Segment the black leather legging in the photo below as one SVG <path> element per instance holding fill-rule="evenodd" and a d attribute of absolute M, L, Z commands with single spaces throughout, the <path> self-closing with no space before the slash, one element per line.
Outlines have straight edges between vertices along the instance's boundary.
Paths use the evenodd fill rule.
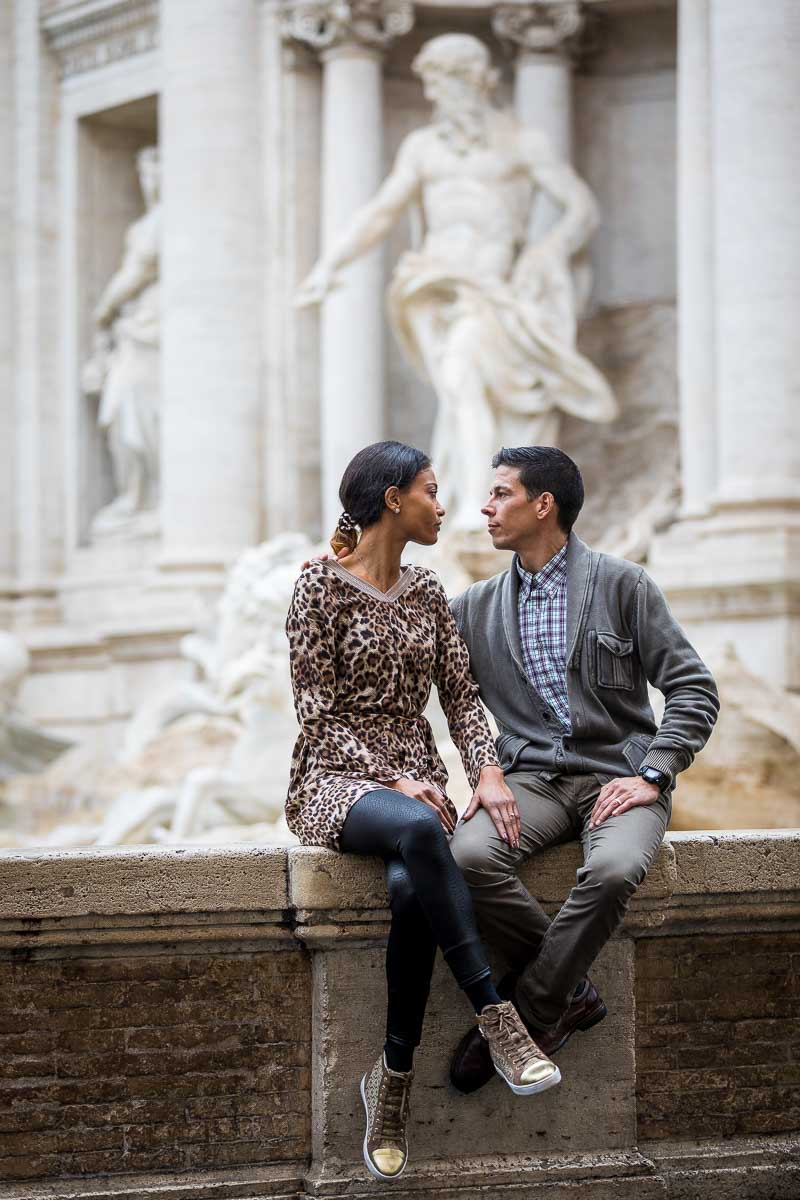
<path fill-rule="evenodd" d="M 365 795 L 354 804 L 345 820 L 340 841 L 342 851 L 384 858 L 392 919 L 386 958 L 388 996 L 387 1038 L 406 1046 L 419 1045 L 437 945 L 442 948 L 443 956 L 462 989 L 489 976 L 490 970 L 478 933 L 469 891 L 449 849 L 447 838 L 436 812 L 419 801 L 391 789 L 379 789 Z"/>

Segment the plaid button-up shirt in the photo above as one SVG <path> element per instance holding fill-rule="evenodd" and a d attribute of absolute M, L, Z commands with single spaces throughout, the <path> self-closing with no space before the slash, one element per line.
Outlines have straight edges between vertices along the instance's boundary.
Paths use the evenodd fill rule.
<path fill-rule="evenodd" d="M 520 579 L 518 609 L 521 645 L 525 670 L 532 684 L 551 708 L 567 731 L 572 731 L 566 680 L 567 543 L 535 574 L 525 570 L 517 558 L 517 568 Z"/>

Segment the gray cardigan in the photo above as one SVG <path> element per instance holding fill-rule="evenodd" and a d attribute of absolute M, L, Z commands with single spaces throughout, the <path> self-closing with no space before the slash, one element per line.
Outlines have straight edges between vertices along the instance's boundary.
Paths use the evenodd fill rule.
<path fill-rule="evenodd" d="M 645 764 L 674 775 L 687 768 L 708 739 L 720 708 L 714 680 L 672 615 L 660 589 L 638 564 L 593 551 L 572 533 L 567 552 L 567 686 L 573 730 L 568 734 L 529 680 L 523 667 L 518 618 L 518 574 L 515 562 L 509 570 L 473 585 L 450 602 L 453 614 L 470 653 L 471 665 L 482 699 L 498 724 L 497 752 L 504 770 L 529 769 L 555 773 L 635 774 Z M 648 681 L 664 694 L 666 701 L 662 723 L 657 727 L 647 693 Z"/>

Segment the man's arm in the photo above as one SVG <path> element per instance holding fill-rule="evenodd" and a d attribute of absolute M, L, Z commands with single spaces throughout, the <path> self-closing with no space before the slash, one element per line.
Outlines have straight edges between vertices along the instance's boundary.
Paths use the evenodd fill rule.
<path fill-rule="evenodd" d="M 336 273 L 351 262 L 362 256 L 384 239 L 393 225 L 409 203 L 417 196 L 420 185 L 420 176 L 416 166 L 415 134 L 411 134 L 401 147 L 392 171 L 374 197 L 357 212 L 344 232 L 321 258 L 296 292 L 295 303 L 299 307 L 320 303 L 331 288 L 336 286 Z"/>
<path fill-rule="evenodd" d="M 638 654 L 648 680 L 665 695 L 665 708 L 661 724 L 641 765 L 663 772 L 674 782 L 675 776 L 690 765 L 695 755 L 705 744 L 715 723 L 719 709 L 718 692 L 712 676 L 670 611 L 665 598 L 658 586 L 642 570 L 634 594 L 633 625 Z M 638 776 L 613 779 L 601 789 L 590 818 L 590 828 L 595 828 L 611 815 L 618 815 L 637 805 L 655 803 L 660 793 L 659 787 Z"/>
<path fill-rule="evenodd" d="M 696 755 L 707 742 L 719 713 L 719 697 L 714 679 L 672 614 L 661 590 L 643 570 L 638 582 L 635 595 L 634 628 L 638 651 L 648 681 L 665 695 L 665 707 L 661 724 L 642 764 L 667 773 L 674 779 L 677 773 L 688 768 Z"/>

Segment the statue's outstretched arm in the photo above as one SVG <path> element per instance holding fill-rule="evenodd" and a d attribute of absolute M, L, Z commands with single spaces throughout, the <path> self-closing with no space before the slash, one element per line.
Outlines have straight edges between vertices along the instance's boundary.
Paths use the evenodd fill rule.
<path fill-rule="evenodd" d="M 321 302 L 329 290 L 336 286 L 336 275 L 342 268 L 365 254 L 384 239 L 405 208 L 418 194 L 420 179 L 406 142 L 401 149 L 393 170 L 372 199 L 358 210 L 345 230 L 322 256 L 298 289 L 295 300 L 296 305 L 303 306 Z"/>

